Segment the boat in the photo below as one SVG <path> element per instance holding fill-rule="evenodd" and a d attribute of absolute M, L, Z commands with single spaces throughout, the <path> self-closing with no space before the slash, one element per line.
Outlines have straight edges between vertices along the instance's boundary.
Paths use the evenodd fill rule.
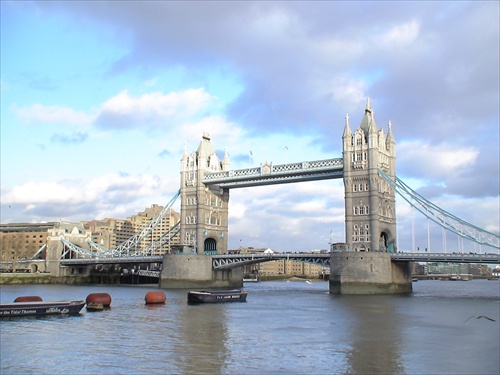
<path fill-rule="evenodd" d="M 86 301 L 80 300 L 75 301 L 70 301 L 50 302 L 38 301 L 22 302 L 4 303 L 0 304 L 0 317 L 40 316 L 51 315 L 61 315 L 65 314 L 70 315 L 77 315 L 84 306 Z"/>
<path fill-rule="evenodd" d="M 208 303 L 231 302 L 246 302 L 247 294 L 249 294 L 245 291 L 235 290 L 222 290 L 218 291 L 188 291 L 188 303 Z"/>

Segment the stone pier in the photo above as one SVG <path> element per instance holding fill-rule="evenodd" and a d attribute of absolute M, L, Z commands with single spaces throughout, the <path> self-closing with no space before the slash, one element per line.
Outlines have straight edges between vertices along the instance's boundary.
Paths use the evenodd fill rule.
<path fill-rule="evenodd" d="M 395 262 L 391 260 L 390 253 L 378 252 L 346 252 L 332 252 L 330 256 L 330 273 L 329 290 L 331 294 L 395 294 L 408 293 L 412 292 L 411 262 Z"/>
<path fill-rule="evenodd" d="M 187 288 L 239 288 L 243 286 L 243 271 L 241 267 L 228 270 L 218 271 L 212 269 L 212 256 L 208 255 L 188 254 L 166 254 L 163 259 L 163 264 L 159 286 L 164 289 Z"/>

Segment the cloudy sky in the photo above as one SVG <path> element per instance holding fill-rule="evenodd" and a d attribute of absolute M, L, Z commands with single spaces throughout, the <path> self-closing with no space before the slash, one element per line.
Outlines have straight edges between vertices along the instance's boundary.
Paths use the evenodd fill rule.
<path fill-rule="evenodd" d="M 1 223 L 124 218 L 155 204 L 166 205 L 179 188 L 180 159 L 184 148 L 195 152 L 204 131 L 210 133 L 215 150 L 222 156 L 226 147 L 234 170 L 270 161 L 274 164 L 341 157 L 341 140 L 345 116 L 348 112 L 352 128 L 359 126 L 368 97 L 371 101 L 378 127 L 385 129 L 390 119 L 397 144 L 397 174 L 403 181 L 435 204 L 480 227 L 497 233 L 499 229 L 499 3 L 495 1 L 387 2 L 352 1 L 258 2 L 164 2 L 158 1 L 58 2 L 1 1 Z M 229 248 L 241 246 L 270 247 L 281 252 L 328 248 L 329 241 L 344 241 L 344 216 L 343 185 L 341 180 L 324 181 L 231 190 Z M 398 202 L 399 248 L 408 251 L 413 244 L 428 247 L 426 221 L 415 216 L 401 198 Z M 431 229 L 431 250 L 442 250 L 443 238 L 440 228 Z M 459 246 L 456 236 L 447 235 L 447 247 Z"/>

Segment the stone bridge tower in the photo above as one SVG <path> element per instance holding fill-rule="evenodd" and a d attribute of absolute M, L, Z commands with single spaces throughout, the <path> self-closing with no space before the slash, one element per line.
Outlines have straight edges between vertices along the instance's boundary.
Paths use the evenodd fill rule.
<path fill-rule="evenodd" d="M 202 181 L 206 172 L 216 172 L 229 170 L 229 158 L 226 151 L 222 162 L 214 151 L 211 143 L 209 134 L 204 133 L 197 151 L 188 155 L 186 149 L 181 160 L 181 179 L 180 183 L 181 211 L 181 219 L 180 234 L 183 247 L 183 253 L 210 254 L 221 254 L 227 252 L 228 240 L 228 213 L 229 189 L 222 189 L 215 185 L 205 185 Z"/>
<path fill-rule="evenodd" d="M 387 136 L 382 129 L 378 131 L 373 112 L 368 100 L 363 118 L 358 128 L 352 133 L 347 115 L 343 136 L 343 146 L 345 201 L 346 244 L 349 250 L 372 252 L 396 252 L 396 219 L 395 192 L 378 173 L 378 169 L 383 170 L 387 175 L 394 177 L 396 173 L 395 141 L 393 136 L 390 121 Z"/>

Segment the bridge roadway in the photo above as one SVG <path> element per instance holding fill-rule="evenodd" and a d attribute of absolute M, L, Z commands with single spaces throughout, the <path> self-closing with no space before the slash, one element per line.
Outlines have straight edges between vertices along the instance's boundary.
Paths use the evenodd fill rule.
<path fill-rule="evenodd" d="M 213 268 L 218 270 L 229 269 L 257 263 L 279 260 L 299 261 L 318 264 L 326 267 L 330 266 L 330 253 L 311 254 L 307 253 L 259 253 L 257 254 L 234 254 L 212 255 L 212 260 Z M 399 252 L 391 254 L 391 258 L 396 261 L 433 262 L 470 263 L 500 264 L 500 255 L 492 253 L 424 253 L 420 252 L 416 253 Z M 163 260 L 163 256 L 124 256 L 104 258 L 100 257 L 93 258 L 61 259 L 61 266 L 84 266 L 96 264 L 127 264 L 150 263 L 161 263 Z M 364 253 L 352 253 L 359 255 Z"/>

